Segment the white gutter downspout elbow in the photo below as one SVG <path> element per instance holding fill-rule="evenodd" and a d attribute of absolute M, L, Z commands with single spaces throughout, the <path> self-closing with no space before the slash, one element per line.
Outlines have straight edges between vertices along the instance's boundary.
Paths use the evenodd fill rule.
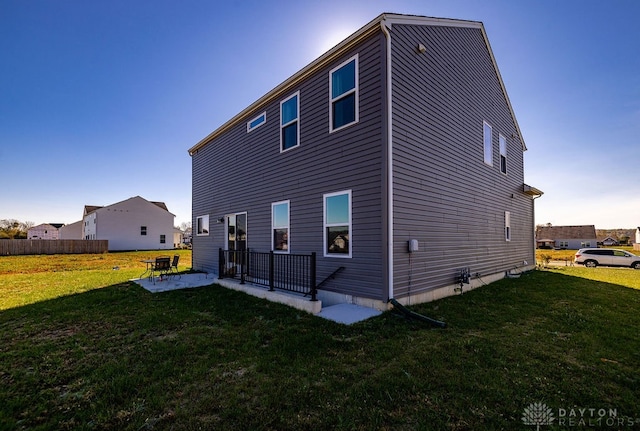
<path fill-rule="evenodd" d="M 387 99 L 386 103 L 387 113 L 387 191 L 387 226 L 388 280 L 388 296 L 389 300 L 394 298 L 394 258 L 393 247 L 394 243 L 393 238 L 394 232 L 393 213 L 393 156 L 392 133 L 392 93 L 391 36 L 384 17 L 380 20 L 381 30 L 386 38 L 386 89 Z"/>

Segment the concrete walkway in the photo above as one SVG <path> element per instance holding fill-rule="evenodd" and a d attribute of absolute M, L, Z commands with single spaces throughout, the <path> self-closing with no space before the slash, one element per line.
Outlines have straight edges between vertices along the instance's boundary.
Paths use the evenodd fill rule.
<path fill-rule="evenodd" d="M 348 325 L 362 321 L 382 314 L 382 312 L 375 309 L 354 304 L 343 303 L 324 307 L 317 316 L 340 323 Z"/>
<path fill-rule="evenodd" d="M 275 302 L 282 303 L 308 312 L 320 317 L 339 323 L 349 325 L 381 314 L 381 311 L 371 308 L 353 304 L 343 303 L 322 307 L 322 301 L 311 302 L 309 298 L 296 294 L 280 291 L 271 292 L 262 286 L 247 284 L 242 285 L 237 280 L 229 279 L 219 280 L 214 274 L 198 273 L 190 273 L 167 277 L 161 280 L 157 278 L 153 279 L 146 278 L 130 280 L 152 293 L 156 293 L 189 288 L 193 288 L 218 284 L 224 287 L 239 291 Z"/>

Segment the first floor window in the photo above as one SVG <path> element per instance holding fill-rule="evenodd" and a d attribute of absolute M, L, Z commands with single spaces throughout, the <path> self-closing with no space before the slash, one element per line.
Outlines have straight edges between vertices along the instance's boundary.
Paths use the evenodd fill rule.
<path fill-rule="evenodd" d="M 280 252 L 289 252 L 289 230 L 290 220 L 289 213 L 290 201 L 283 201 L 272 204 L 272 230 L 273 234 L 272 241 L 272 250 Z"/>
<path fill-rule="evenodd" d="M 324 195 L 324 255 L 328 257 L 351 257 L 352 244 L 350 235 L 352 230 L 351 207 L 351 190 Z"/>
<path fill-rule="evenodd" d="M 492 167 L 493 164 L 493 159 L 492 136 L 492 127 L 487 122 L 483 122 L 483 135 L 484 157 L 484 162 Z"/>
<path fill-rule="evenodd" d="M 166 235 L 162 234 L 161 236 L 160 234 L 160 242 L 161 244 L 165 244 L 166 242 Z"/>
<path fill-rule="evenodd" d="M 140 233 L 142 236 L 146 236 L 147 234 L 147 227 L 145 226 L 141 226 L 141 230 Z"/>
<path fill-rule="evenodd" d="M 505 240 L 507 241 L 511 241 L 511 231 L 510 212 L 506 210 L 504 214 L 505 218 Z"/>
<path fill-rule="evenodd" d="M 196 235 L 201 236 L 208 235 L 209 233 L 209 215 L 204 215 L 196 218 Z"/>

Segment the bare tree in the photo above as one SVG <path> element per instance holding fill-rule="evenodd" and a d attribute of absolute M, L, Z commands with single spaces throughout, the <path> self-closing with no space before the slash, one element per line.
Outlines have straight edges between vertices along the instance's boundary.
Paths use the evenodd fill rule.
<path fill-rule="evenodd" d="M 2 219 L 0 222 L 0 238 L 9 239 L 14 239 L 27 238 L 27 233 L 28 229 L 34 226 L 34 223 L 29 221 L 25 222 L 21 222 L 17 220 L 13 219 Z"/>

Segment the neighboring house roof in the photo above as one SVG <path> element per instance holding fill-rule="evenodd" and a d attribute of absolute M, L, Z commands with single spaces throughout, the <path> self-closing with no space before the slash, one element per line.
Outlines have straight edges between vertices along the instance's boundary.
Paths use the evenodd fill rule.
<path fill-rule="evenodd" d="M 598 238 L 598 242 L 605 243 L 613 243 L 617 244 L 618 242 L 618 240 L 617 239 L 610 236 L 606 236 L 608 237 L 602 238 L 603 239 Z"/>
<path fill-rule="evenodd" d="M 192 155 L 209 142 L 222 134 L 239 123 L 247 121 L 263 106 L 275 100 L 293 87 L 298 85 L 308 77 L 334 61 L 356 45 L 378 31 L 388 34 L 388 30 L 395 24 L 441 26 L 456 27 L 477 28 L 481 30 L 485 43 L 489 53 L 504 96 L 524 152 L 527 149 L 513 109 L 491 48 L 482 22 L 411 15 L 405 15 L 389 13 L 383 13 L 361 28 L 347 38 L 276 87 L 208 135 L 189 150 L 189 154 Z"/>
<path fill-rule="evenodd" d="M 168 208 L 164 202 L 154 201 L 149 201 L 139 196 L 134 196 L 134 197 L 120 201 L 110 205 L 104 206 L 97 206 L 85 205 L 84 210 L 84 214 L 85 216 L 99 209 L 104 208 L 108 208 L 119 204 L 126 201 L 126 200 L 139 198 L 153 204 L 166 211 L 169 212 Z"/>
<path fill-rule="evenodd" d="M 596 238 L 596 231 L 594 225 L 583 225 L 579 226 L 539 226 L 536 230 L 536 237 L 539 241 L 543 239 L 549 240 L 564 239 L 592 239 Z"/>
<path fill-rule="evenodd" d="M 168 211 L 168 209 L 164 202 L 159 202 L 149 201 L 153 204 L 167 211 Z"/>
<path fill-rule="evenodd" d="M 50 226 L 48 223 L 44 223 L 42 224 L 38 224 L 40 225 L 33 226 L 28 229 L 29 230 L 35 229 L 43 227 Z"/>
<path fill-rule="evenodd" d="M 84 210 L 84 214 L 82 215 L 87 215 L 97 210 L 98 209 L 102 208 L 102 206 L 97 206 L 85 205 Z"/>
<path fill-rule="evenodd" d="M 62 223 L 44 223 L 37 225 L 30 228 L 27 230 L 31 230 L 40 228 L 44 228 L 48 229 L 51 228 L 58 229 L 65 225 Z"/>

